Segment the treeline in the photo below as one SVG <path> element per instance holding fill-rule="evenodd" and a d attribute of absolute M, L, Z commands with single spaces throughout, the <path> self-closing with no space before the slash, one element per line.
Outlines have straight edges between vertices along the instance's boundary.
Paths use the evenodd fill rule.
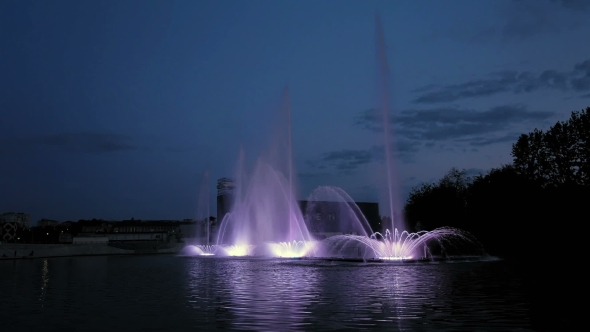
<path fill-rule="evenodd" d="M 443 226 L 450 226 L 467 230 L 477 237 L 490 254 L 507 257 L 514 256 L 545 256 L 549 258 L 556 258 L 562 255 L 571 255 L 575 244 L 590 217 L 590 107 L 580 112 L 573 112 L 568 121 L 560 121 L 545 131 L 536 129 L 531 133 L 521 135 L 512 147 L 513 163 L 470 178 L 464 170 L 453 168 L 437 183 L 426 183 L 412 190 L 406 203 L 404 212 L 409 228 L 413 230 L 430 230 Z"/>

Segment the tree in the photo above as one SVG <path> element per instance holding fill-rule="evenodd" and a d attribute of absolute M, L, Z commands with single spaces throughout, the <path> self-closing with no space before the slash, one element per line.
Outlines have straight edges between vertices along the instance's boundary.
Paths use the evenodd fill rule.
<path fill-rule="evenodd" d="M 466 174 L 466 170 L 460 170 L 453 168 L 437 183 L 424 183 L 419 186 L 412 189 L 405 206 L 404 211 L 406 219 L 411 229 L 416 230 L 430 230 L 444 226 L 462 227 L 465 222 L 465 211 L 467 190 L 471 180 Z"/>
<path fill-rule="evenodd" d="M 590 107 L 580 112 L 573 112 L 569 120 L 558 122 L 547 131 L 536 129 L 531 133 L 521 135 L 512 147 L 513 164 L 516 170 L 520 173 L 544 186 L 575 185 L 590 186 Z"/>

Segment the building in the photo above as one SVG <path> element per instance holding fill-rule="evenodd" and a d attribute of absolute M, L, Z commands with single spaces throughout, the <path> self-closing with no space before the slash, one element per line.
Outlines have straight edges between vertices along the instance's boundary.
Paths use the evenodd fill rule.
<path fill-rule="evenodd" d="M 333 235 L 347 233 L 352 234 L 364 232 L 371 233 L 382 231 L 382 221 L 379 212 L 379 204 L 372 202 L 351 202 L 305 201 L 303 200 L 298 202 L 309 231 L 317 238 L 322 238 Z M 229 178 L 220 178 L 217 182 L 217 224 L 221 225 L 226 214 L 231 211 L 235 186 L 234 180 Z M 356 219 L 363 219 L 363 217 L 367 219 L 368 225 L 363 225 L 363 229 L 359 229 L 359 225 L 351 220 Z M 351 211 L 356 211 L 354 216 L 350 215 Z"/>
<path fill-rule="evenodd" d="M 339 234 L 355 234 L 359 235 L 364 232 L 369 233 L 378 232 L 382 229 L 378 203 L 366 202 L 344 202 L 322 201 L 298 201 L 299 205 L 305 220 L 307 228 L 312 235 L 319 239 Z M 368 226 L 357 222 L 364 219 L 368 220 Z"/>
<path fill-rule="evenodd" d="M 220 178 L 217 182 L 217 220 L 221 222 L 227 213 L 231 212 L 231 208 L 235 186 L 233 179 L 227 178 Z"/>
<path fill-rule="evenodd" d="M 60 233 L 58 237 L 58 243 L 62 243 L 66 244 L 69 243 L 73 243 L 73 239 L 72 234 L 68 233 Z"/>
<path fill-rule="evenodd" d="M 16 233 L 21 229 L 30 229 L 30 214 L 9 212 L 6 213 L 0 214 L 0 242 L 4 242 L 7 243 L 12 242 L 16 242 L 18 238 Z"/>
<path fill-rule="evenodd" d="M 173 220 L 151 220 L 147 221 L 135 220 L 127 220 L 114 222 L 110 222 L 99 220 L 93 220 L 84 222 L 78 235 L 80 237 L 88 238 L 93 237 L 107 237 L 110 242 L 141 241 L 172 242 L 180 241 L 182 236 L 181 227 L 181 222 Z"/>
<path fill-rule="evenodd" d="M 12 222 L 2 222 L 4 223 L 0 223 L 0 242 L 5 243 L 16 242 L 17 236 L 18 225 L 16 223 Z"/>
<path fill-rule="evenodd" d="M 37 227 L 55 227 L 59 225 L 61 223 L 58 221 L 46 219 L 42 219 L 37 222 Z"/>
<path fill-rule="evenodd" d="M 22 213 L 7 212 L 0 215 L 0 224 L 7 223 L 13 223 L 20 227 L 29 228 L 30 228 L 30 214 Z"/>
<path fill-rule="evenodd" d="M 76 245 L 77 244 L 96 244 L 107 245 L 109 242 L 109 238 L 105 237 L 73 237 L 72 242 L 72 244 Z"/>
<path fill-rule="evenodd" d="M 123 233 L 111 233 L 105 234 L 104 238 L 108 238 L 108 242 L 122 242 L 133 241 L 135 242 L 140 241 L 169 242 L 169 233 L 162 231 L 156 231 L 154 232 L 145 232 Z"/>

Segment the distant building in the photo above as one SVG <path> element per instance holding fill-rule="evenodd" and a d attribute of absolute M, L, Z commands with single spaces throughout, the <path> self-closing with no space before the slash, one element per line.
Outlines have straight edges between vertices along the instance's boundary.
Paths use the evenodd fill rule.
<path fill-rule="evenodd" d="M 169 233 L 161 231 L 157 232 L 145 232 L 123 233 L 111 233 L 105 234 L 104 238 L 107 238 L 109 242 L 118 242 L 135 241 L 133 242 L 142 241 L 169 242 Z"/>
<path fill-rule="evenodd" d="M 46 219 L 42 219 L 37 222 L 37 227 L 55 227 L 59 225 L 61 223 L 58 221 Z"/>
<path fill-rule="evenodd" d="M 22 213 L 7 212 L 0 215 L 0 224 L 7 223 L 14 223 L 18 226 L 26 228 L 30 228 L 30 214 Z"/>
<path fill-rule="evenodd" d="M 343 211 L 354 211 L 353 204 L 356 204 L 360 213 L 357 217 L 359 219 L 366 218 L 371 232 L 381 232 L 383 227 L 381 217 L 379 213 L 379 204 L 372 202 L 339 202 L 315 201 L 311 202 L 303 200 L 298 202 L 309 231 L 317 238 L 322 238 L 338 234 L 349 233 L 359 233 L 358 225 L 347 225 L 346 222 L 352 219 L 342 215 Z M 223 221 L 223 219 L 231 210 L 234 197 L 235 184 L 233 179 L 229 178 L 220 178 L 217 182 L 217 224 L 220 225 Z"/>
<path fill-rule="evenodd" d="M 105 245 L 109 243 L 109 238 L 105 237 L 73 237 L 72 242 L 72 244 L 76 245 L 77 244 L 100 244 Z"/>
<path fill-rule="evenodd" d="M 233 179 L 227 178 L 220 178 L 217 182 L 217 219 L 220 223 L 222 221 L 226 214 L 230 212 L 233 200 L 233 196 L 235 185 Z"/>
<path fill-rule="evenodd" d="M 319 239 L 339 234 L 359 234 L 364 230 L 368 232 L 380 232 L 382 227 L 378 203 L 366 202 L 343 202 L 321 201 L 298 201 L 299 205 L 305 220 L 307 228 L 313 236 Z M 361 227 L 355 220 L 361 220 L 364 218 L 367 220 L 370 230 L 367 230 L 365 225 Z M 356 211 L 354 204 L 359 207 Z"/>
<path fill-rule="evenodd" d="M 16 242 L 17 238 L 17 231 L 22 228 L 29 229 L 30 227 L 30 214 L 20 213 L 8 212 L 6 213 L 0 214 L 0 241 L 8 243 L 11 242 Z"/>
<path fill-rule="evenodd" d="M 187 221 L 167 220 L 150 220 L 146 221 L 136 220 L 110 221 L 98 220 L 79 221 L 81 224 L 80 231 L 73 236 L 72 242 L 76 243 L 82 241 L 81 239 L 75 240 L 75 238 L 81 238 L 85 241 L 89 238 L 107 238 L 109 243 L 125 243 L 146 242 L 169 243 L 178 243 L 182 238 L 181 224 Z M 63 237 L 58 240 L 63 243 L 68 243 L 69 238 L 64 233 Z"/>
<path fill-rule="evenodd" d="M 60 235 L 59 233 L 58 242 L 61 243 L 73 243 L 73 239 L 72 234 L 68 233 L 61 233 Z"/>
<path fill-rule="evenodd" d="M 16 242 L 18 225 L 16 223 L 12 222 L 2 222 L 4 223 L 0 223 L 0 241 L 6 243 L 12 242 Z"/>

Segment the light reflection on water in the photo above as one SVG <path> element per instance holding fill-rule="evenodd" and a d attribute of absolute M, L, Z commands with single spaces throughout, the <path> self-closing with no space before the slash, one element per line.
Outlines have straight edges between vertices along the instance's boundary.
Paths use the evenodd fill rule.
<path fill-rule="evenodd" d="M 396 331 L 487 330 L 530 330 L 528 315 L 529 305 L 521 290 L 521 281 L 504 262 L 453 263 L 392 265 L 380 264 L 338 263 L 308 260 L 274 260 L 239 258 L 184 258 L 169 256 L 140 256 L 136 257 L 89 257 L 0 262 L 0 309 L 1 331 L 81 329 L 86 331 L 117 330 L 157 331 L 162 330 L 186 331 L 228 329 L 281 331 L 290 330 L 356 330 L 363 329 Z"/>

